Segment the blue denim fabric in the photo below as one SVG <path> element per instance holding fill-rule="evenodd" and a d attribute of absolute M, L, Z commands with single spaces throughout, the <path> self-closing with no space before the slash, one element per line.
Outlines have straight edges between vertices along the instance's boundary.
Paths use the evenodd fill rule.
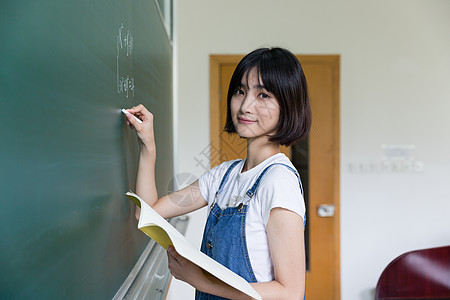
<path fill-rule="evenodd" d="M 247 209 L 248 206 L 227 208 L 223 210 L 216 204 L 209 214 L 201 247 L 201 251 L 242 277 L 249 282 L 256 282 L 256 278 L 252 269 L 248 254 L 245 233 L 245 225 Z M 200 300 L 210 300 L 227 299 L 224 298 L 196 291 L 196 299 Z"/>
<path fill-rule="evenodd" d="M 249 282 L 257 282 L 252 268 L 247 249 L 245 224 L 248 205 L 241 204 L 237 207 L 229 207 L 222 210 L 216 203 L 217 198 L 222 190 L 227 181 L 232 169 L 240 162 L 236 160 L 229 168 L 222 179 L 218 190 L 215 195 L 215 199 L 211 206 L 211 210 L 206 223 L 201 247 L 201 251 L 242 277 Z M 252 187 L 246 194 L 250 201 L 256 192 L 262 178 L 271 167 L 278 164 L 286 166 L 295 173 L 298 178 L 302 194 L 303 190 L 298 172 L 285 164 L 278 163 L 274 163 L 263 170 Z M 218 300 L 227 299 L 221 297 L 196 291 L 195 300 Z"/>

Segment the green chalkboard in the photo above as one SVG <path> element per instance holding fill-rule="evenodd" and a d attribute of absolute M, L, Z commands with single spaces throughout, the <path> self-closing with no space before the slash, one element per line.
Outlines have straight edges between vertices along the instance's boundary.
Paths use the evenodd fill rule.
<path fill-rule="evenodd" d="M 154 113 L 157 148 L 157 186 L 161 193 L 166 192 L 173 174 L 172 95 L 172 46 L 156 1 L 66 0 L 35 0 L 23 1 L 12 0 L 0 2 L 0 209 L 0 299 L 109 299 L 113 297 L 138 259 L 149 239 L 136 229 L 133 206 L 123 194 L 129 189 L 134 189 L 137 160 L 139 149 L 135 133 L 127 127 L 120 109 L 143 103 Z"/>

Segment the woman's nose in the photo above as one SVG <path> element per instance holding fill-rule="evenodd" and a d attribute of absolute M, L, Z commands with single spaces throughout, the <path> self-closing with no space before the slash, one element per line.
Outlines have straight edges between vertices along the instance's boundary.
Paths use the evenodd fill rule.
<path fill-rule="evenodd" d="M 244 98 L 241 104 L 240 111 L 241 109 L 241 113 L 252 113 L 253 111 L 254 100 L 255 100 L 253 96 L 249 94 L 247 94 Z"/>

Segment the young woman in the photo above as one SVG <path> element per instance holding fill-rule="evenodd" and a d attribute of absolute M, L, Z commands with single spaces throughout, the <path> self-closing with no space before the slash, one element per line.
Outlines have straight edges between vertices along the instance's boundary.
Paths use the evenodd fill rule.
<path fill-rule="evenodd" d="M 299 174 L 286 156 L 280 152 L 280 145 L 289 145 L 307 135 L 311 124 L 311 112 L 305 76 L 299 62 L 293 54 L 282 48 L 262 48 L 254 51 L 244 57 L 235 70 L 229 86 L 227 101 L 227 122 L 224 129 L 231 134 L 236 133 L 247 140 L 247 159 L 225 162 L 207 172 L 188 187 L 158 199 L 155 183 L 155 171 L 156 150 L 153 131 L 153 116 L 143 105 L 127 110 L 144 122 L 139 124 L 132 116 L 127 115 L 128 121 L 137 131 L 141 147 L 136 192 L 166 219 L 191 212 L 207 205 L 209 213 L 200 250 L 247 280 L 264 299 L 303 299 L 305 292 L 305 266 L 304 237 L 305 207 Z M 248 296 L 219 281 L 182 257 L 171 246 L 168 250 L 169 268 L 173 276 L 190 284 L 197 289 L 195 299 L 248 299 Z M 182 206 L 179 199 L 184 199 Z"/>

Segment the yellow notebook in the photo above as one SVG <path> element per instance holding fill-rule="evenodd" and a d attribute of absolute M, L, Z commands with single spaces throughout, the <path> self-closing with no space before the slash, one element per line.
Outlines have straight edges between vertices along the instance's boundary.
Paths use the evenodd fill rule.
<path fill-rule="evenodd" d="M 190 261 L 227 284 L 256 299 L 261 300 L 261 297 L 246 280 L 203 253 L 187 241 L 185 237 L 163 218 L 137 195 L 131 192 L 127 192 L 126 196 L 138 206 L 142 208 L 138 224 L 138 228 L 160 245 L 166 249 L 172 245 L 179 254 Z"/>

